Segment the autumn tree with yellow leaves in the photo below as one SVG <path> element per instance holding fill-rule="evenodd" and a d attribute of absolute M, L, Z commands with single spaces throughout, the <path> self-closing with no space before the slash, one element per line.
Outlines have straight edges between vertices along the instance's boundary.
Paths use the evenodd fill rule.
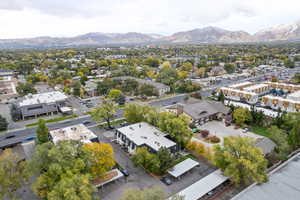
<path fill-rule="evenodd" d="M 215 165 L 220 168 L 225 175 L 231 178 L 232 181 L 237 185 L 244 184 L 248 184 L 254 181 L 260 183 L 267 181 L 267 176 L 266 172 L 267 164 L 267 160 L 265 159 L 261 149 L 257 148 L 254 144 L 254 140 L 250 138 L 246 137 L 225 137 L 224 140 L 224 145 L 222 146 L 218 145 L 214 146 L 214 151 L 213 160 Z"/>
<path fill-rule="evenodd" d="M 83 149 L 87 152 L 89 156 L 88 160 L 88 164 L 90 168 L 91 174 L 94 177 L 98 177 L 103 175 L 115 165 L 114 154 L 112 146 L 110 144 L 100 143 L 88 143 L 83 146 Z"/>

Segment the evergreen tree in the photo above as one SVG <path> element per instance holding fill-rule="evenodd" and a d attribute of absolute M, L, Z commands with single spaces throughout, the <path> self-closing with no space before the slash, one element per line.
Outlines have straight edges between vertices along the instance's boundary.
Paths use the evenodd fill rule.
<path fill-rule="evenodd" d="M 41 119 L 40 119 L 38 123 L 38 126 L 36 131 L 37 137 L 37 144 L 41 144 L 45 143 L 49 141 L 49 135 L 48 128 L 47 128 L 45 120 Z"/>
<path fill-rule="evenodd" d="M 5 118 L 0 115 L 0 131 L 2 131 L 7 130 L 8 124 L 7 120 L 5 119 L 7 118 Z"/>

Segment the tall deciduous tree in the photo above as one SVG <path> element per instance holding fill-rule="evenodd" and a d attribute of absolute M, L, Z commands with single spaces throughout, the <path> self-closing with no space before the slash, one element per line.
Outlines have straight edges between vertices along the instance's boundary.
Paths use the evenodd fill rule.
<path fill-rule="evenodd" d="M 92 195 L 91 190 L 92 186 L 88 180 L 89 174 L 89 169 L 87 164 L 89 155 L 83 150 L 81 141 L 62 141 L 55 145 L 49 142 L 38 145 L 29 166 L 33 174 L 37 176 L 37 180 L 32 186 L 33 190 L 39 197 L 47 199 L 87 199 L 91 199 Z"/>
<path fill-rule="evenodd" d="M 89 175 L 77 174 L 67 173 L 61 180 L 56 183 L 52 190 L 48 193 L 47 198 L 49 200 L 76 200 L 74 199 L 83 200 L 92 200 L 93 196 L 91 195 L 94 190 L 93 186 L 89 183 Z"/>
<path fill-rule="evenodd" d="M 102 104 L 93 110 L 91 115 L 94 120 L 98 122 L 103 122 L 103 119 L 107 124 L 110 129 L 111 127 L 111 121 L 115 116 L 116 111 L 116 107 L 112 101 L 107 99 L 105 100 L 104 100 Z"/>
<path fill-rule="evenodd" d="M 293 149 L 296 149 L 300 147 L 300 125 L 299 121 L 296 123 L 294 123 L 293 127 L 289 135 L 288 139 L 289 143 Z"/>
<path fill-rule="evenodd" d="M 277 145 L 276 150 L 279 155 L 280 159 L 284 160 L 285 159 L 286 159 L 291 148 L 290 147 L 288 141 L 288 135 L 281 129 L 280 129 L 276 126 L 271 126 L 268 130 L 268 131 L 270 134 L 271 138 L 276 144 Z"/>
<path fill-rule="evenodd" d="M 37 144 L 41 144 L 49 141 L 49 132 L 47 127 L 46 124 L 45 120 L 41 119 L 38 122 L 38 126 L 36 131 L 37 139 Z"/>
<path fill-rule="evenodd" d="M 115 165 L 113 149 L 111 145 L 110 144 L 100 143 L 88 143 L 83 146 L 83 149 L 86 150 L 89 156 L 88 159 L 88 164 L 90 168 L 91 172 L 91 175 L 95 178 L 103 175 Z"/>
<path fill-rule="evenodd" d="M 250 121 L 251 119 L 251 115 L 248 109 L 242 108 L 238 108 L 234 110 L 233 114 L 233 118 L 236 124 L 240 125 L 244 125 L 243 124 Z"/>
<path fill-rule="evenodd" d="M 216 145 L 214 148 L 214 155 L 213 160 L 216 166 L 220 168 L 226 176 L 229 176 L 235 184 L 247 184 L 253 181 L 260 183 L 265 182 L 267 179 L 266 171 L 267 165 L 267 161 L 264 157 L 263 153 L 259 148 L 255 147 L 254 142 L 251 138 L 241 137 L 228 137 L 224 139 L 224 146 Z"/>
<path fill-rule="evenodd" d="M 20 188 L 26 183 L 28 178 L 28 174 L 26 170 L 26 162 L 24 161 L 20 161 L 20 157 L 17 153 L 13 153 L 11 149 L 5 149 L 0 155 L 0 199 L 16 199 L 17 197 L 16 191 Z"/>

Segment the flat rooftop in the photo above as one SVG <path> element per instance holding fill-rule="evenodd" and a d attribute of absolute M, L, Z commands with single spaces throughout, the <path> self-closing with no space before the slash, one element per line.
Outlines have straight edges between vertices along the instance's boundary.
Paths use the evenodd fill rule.
<path fill-rule="evenodd" d="M 52 138 L 53 143 L 55 144 L 60 141 L 71 140 L 79 140 L 84 143 L 88 143 L 92 142 L 90 140 L 97 137 L 92 131 L 82 124 L 79 124 L 75 125 L 59 129 L 53 130 L 49 132 Z"/>
<path fill-rule="evenodd" d="M 290 94 L 287 96 L 288 98 L 293 97 L 291 98 L 296 98 L 300 97 L 300 90 L 295 92 L 294 92 Z"/>
<path fill-rule="evenodd" d="M 41 103 L 48 104 L 53 103 L 61 101 L 65 101 L 68 97 L 63 93 L 58 91 L 54 91 L 50 92 L 35 94 L 30 94 L 25 96 L 24 99 L 19 102 L 20 107 L 21 106 L 25 106 L 39 104 L 43 104 Z"/>
<path fill-rule="evenodd" d="M 233 92 L 246 94 L 253 95 L 258 95 L 256 93 L 242 90 L 236 89 L 226 87 L 222 87 L 219 89 L 223 90 L 227 90 Z"/>
<path fill-rule="evenodd" d="M 266 84 L 257 84 L 247 87 L 243 88 L 243 90 L 250 91 L 261 88 L 268 87 L 268 85 Z"/>
<path fill-rule="evenodd" d="M 269 180 L 268 182 L 258 185 L 256 184 L 252 185 L 230 200 L 255 200 L 253 199 L 262 200 L 299 200 L 300 194 L 300 154 L 296 155 L 287 161 L 281 166 L 276 169 L 270 173 Z"/>
<path fill-rule="evenodd" d="M 231 88 L 235 88 L 242 87 L 253 84 L 255 83 L 248 81 L 244 82 L 235 84 L 228 86 Z"/>
<path fill-rule="evenodd" d="M 168 173 L 174 177 L 177 178 L 188 171 L 195 167 L 199 165 L 199 162 L 196 161 L 190 158 L 187 159 L 175 165 L 172 169 L 168 170 Z"/>
<path fill-rule="evenodd" d="M 228 180 L 228 177 L 225 177 L 220 170 L 217 170 L 196 182 L 188 187 L 177 193 L 179 196 L 183 196 L 185 197 L 184 200 L 198 200 L 209 192 L 223 183 L 227 180 Z M 171 198 L 167 199 L 170 200 L 171 200 Z"/>
<path fill-rule="evenodd" d="M 137 145 L 139 146 L 145 144 L 153 149 L 157 151 L 162 147 L 164 147 L 168 148 L 173 146 L 177 144 L 164 136 L 168 135 L 164 133 L 155 127 L 144 122 L 140 122 L 142 123 L 138 123 L 124 127 L 117 129 L 117 130 L 123 134 Z"/>

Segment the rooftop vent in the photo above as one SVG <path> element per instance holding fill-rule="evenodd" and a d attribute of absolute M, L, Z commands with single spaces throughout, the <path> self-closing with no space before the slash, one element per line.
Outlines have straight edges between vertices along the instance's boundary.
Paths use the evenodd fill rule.
<path fill-rule="evenodd" d="M 133 127 L 129 127 L 129 129 L 134 130 L 134 128 Z"/>
<path fill-rule="evenodd" d="M 145 136 L 141 136 L 142 139 L 147 139 L 147 137 Z"/>

